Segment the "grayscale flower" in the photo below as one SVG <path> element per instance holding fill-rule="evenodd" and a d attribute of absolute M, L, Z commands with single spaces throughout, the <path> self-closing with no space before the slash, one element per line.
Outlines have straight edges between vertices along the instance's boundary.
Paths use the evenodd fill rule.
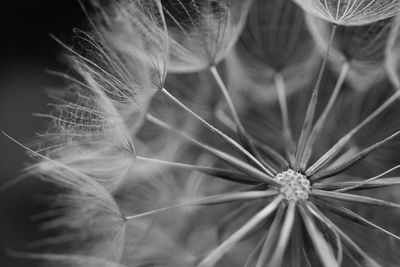
<path fill-rule="evenodd" d="M 238 153 L 234 155 L 214 145 L 209 144 L 204 133 L 194 136 L 183 133 L 174 126 L 160 120 L 152 115 L 146 116 L 150 122 L 175 134 L 214 157 L 213 165 L 195 163 L 187 163 L 187 156 L 182 158 L 185 162 L 138 157 L 143 161 L 170 167 L 175 177 L 175 187 L 181 188 L 182 183 L 179 179 L 188 179 L 185 174 L 180 174 L 176 171 L 181 169 L 182 173 L 192 170 L 243 185 L 239 186 L 227 185 L 221 193 L 207 194 L 202 198 L 192 194 L 193 199 L 185 202 L 179 200 L 178 204 L 163 205 L 159 208 L 127 217 L 127 221 L 136 220 L 145 220 L 149 225 L 153 219 L 145 217 L 150 215 L 157 216 L 154 220 L 171 233 L 178 231 L 167 221 L 171 220 L 175 223 L 189 220 L 189 227 L 199 227 L 201 221 L 209 228 L 216 227 L 215 234 L 219 238 L 215 241 L 215 248 L 201 249 L 203 256 L 195 258 L 189 266 L 230 266 L 232 260 L 239 266 L 288 266 L 292 262 L 297 266 L 306 266 L 307 262 L 311 262 L 317 266 L 335 266 L 351 264 L 366 266 L 380 266 L 380 260 L 370 257 L 351 236 L 325 213 L 332 212 L 352 222 L 378 230 L 398 240 L 398 235 L 379 226 L 348 208 L 352 204 L 399 209 L 400 204 L 357 193 L 361 190 L 368 193 L 371 188 L 396 186 L 400 180 L 396 177 L 385 177 L 398 169 L 399 165 L 392 166 L 379 173 L 369 176 L 349 176 L 347 171 L 353 169 L 374 151 L 396 138 L 400 133 L 393 130 L 379 141 L 356 150 L 350 148 L 351 140 L 374 120 L 398 101 L 399 94 L 396 92 L 377 106 L 372 112 L 355 125 L 351 126 L 344 135 L 325 137 L 337 124 L 338 116 L 328 117 L 333 108 L 340 106 L 334 103 L 338 93 L 335 89 L 332 95 L 323 101 L 324 105 L 314 126 L 310 125 L 317 100 L 315 96 L 316 88 L 312 100 L 308 106 L 305 122 L 300 128 L 300 136 L 293 152 L 293 138 L 289 135 L 271 136 L 272 144 L 265 141 L 254 142 L 260 154 L 253 155 L 239 144 L 197 116 L 197 120 L 215 133 Z M 207 207 L 199 216 L 194 216 L 195 224 L 185 215 L 171 215 L 172 210 L 189 206 L 218 206 L 225 206 L 225 216 L 219 219 L 222 213 Z M 158 185 L 160 193 L 147 194 L 150 199 L 158 198 L 169 191 Z M 288 120 L 287 114 L 296 114 L 287 109 L 289 105 L 281 105 L 284 122 Z M 255 130 L 258 136 L 268 135 L 268 128 L 261 132 L 260 127 L 250 131 L 252 137 Z M 298 92 L 294 97 L 303 105 L 298 110 L 304 110 L 304 96 Z M 246 116 L 245 124 L 257 124 L 258 118 Z M 216 187 L 212 181 L 207 180 L 209 190 Z M 169 198 L 180 199 L 180 194 L 175 193 Z M 190 238 L 191 232 L 176 240 Z M 312 255 L 315 251 L 321 263 Z M 264 111 L 261 115 L 277 113 Z M 205 217 L 207 212 L 213 214 L 217 214 Z M 212 220 L 213 226 L 208 224 L 208 220 Z M 242 254 L 235 259 L 240 250 Z M 249 109 L 258 109 L 251 105 Z M 334 110 L 339 114 L 343 110 Z M 286 257 L 286 252 L 293 256 Z M 290 123 L 282 125 L 291 127 Z M 168 203 L 166 200 L 156 202 Z M 286 132 L 293 132 L 291 128 Z M 158 177 L 154 179 L 168 179 Z M 281 102 L 286 102 L 286 97 Z"/>
<path fill-rule="evenodd" d="M 398 1 L 295 1 L 307 11 L 327 21 L 310 18 L 306 24 L 302 10 L 291 2 L 271 1 L 249 1 L 220 0 L 188 1 L 144 1 L 122 0 L 105 7 L 94 1 L 97 13 L 92 20 L 93 34 L 78 32 L 74 49 L 69 48 L 72 74 L 52 73 L 66 78 L 69 90 L 54 96 L 59 102 L 53 115 L 40 115 L 52 119 L 52 125 L 39 143 L 41 149 L 29 151 L 40 160 L 26 170 L 65 188 L 55 204 L 59 209 L 44 228 L 61 231 L 60 235 L 41 243 L 53 249 L 48 254 L 27 256 L 69 266 L 161 266 L 165 267 L 264 266 L 393 266 L 400 262 L 392 252 L 399 248 L 400 232 L 396 224 L 378 216 L 386 211 L 395 219 L 399 219 L 400 199 L 395 189 L 400 185 L 398 151 L 400 128 L 398 100 L 400 96 L 397 58 L 388 59 L 398 48 L 398 19 L 390 17 L 400 12 Z M 361 76 L 350 76 L 369 64 L 383 70 L 385 66 L 395 90 L 386 79 L 362 81 Z M 253 88 L 258 90 L 274 88 L 277 100 L 258 100 Z M 217 64 L 225 60 L 227 75 L 220 75 Z M 239 109 L 231 96 L 240 90 Z M 236 81 L 243 82 L 243 88 L 231 90 Z M 372 230 L 366 237 L 360 229 Z M 379 237 L 379 246 L 369 241 Z"/>

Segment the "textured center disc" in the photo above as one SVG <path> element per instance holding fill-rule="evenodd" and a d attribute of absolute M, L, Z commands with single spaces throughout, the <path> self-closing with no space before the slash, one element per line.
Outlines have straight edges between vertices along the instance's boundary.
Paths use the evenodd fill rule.
<path fill-rule="evenodd" d="M 288 201 L 293 200 L 293 201 L 302 200 L 307 200 L 310 192 L 310 183 L 306 176 L 298 172 L 296 172 L 291 169 L 280 173 L 276 175 L 275 179 L 281 184 L 280 192 Z"/>

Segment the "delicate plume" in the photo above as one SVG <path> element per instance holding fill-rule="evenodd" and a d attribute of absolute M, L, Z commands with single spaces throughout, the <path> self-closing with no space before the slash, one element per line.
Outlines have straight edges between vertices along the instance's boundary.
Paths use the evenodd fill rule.
<path fill-rule="evenodd" d="M 97 11 L 92 23 L 96 31 L 98 31 L 102 42 L 111 45 L 114 50 L 123 55 L 120 59 L 129 66 L 126 70 L 129 73 L 133 73 L 134 77 L 133 82 L 136 84 L 143 79 L 146 83 L 150 80 L 155 88 L 162 88 L 165 78 L 167 70 L 167 62 L 169 53 L 168 38 L 162 6 L 160 0 L 121 0 L 108 5 L 101 4 L 96 0 L 92 0 L 93 5 L 96 7 Z"/>
<path fill-rule="evenodd" d="M 42 163 L 40 177 L 55 184 L 59 185 L 64 192 L 57 195 L 55 201 L 53 200 L 53 210 L 40 216 L 49 220 L 43 225 L 43 230 L 57 232 L 57 235 L 38 241 L 36 245 L 42 247 L 50 252 L 39 257 L 50 262 L 58 261 L 66 266 L 94 266 L 94 263 L 106 266 L 112 266 L 112 262 L 116 264 L 121 260 L 125 237 L 125 225 L 126 221 L 113 197 L 109 194 L 107 190 L 95 180 L 74 168 L 35 153 L 38 157 L 47 162 L 45 171 Z M 34 167 L 31 171 L 36 171 Z"/>
<path fill-rule="evenodd" d="M 389 196 L 400 184 L 400 163 L 397 152 L 400 138 L 398 57 L 387 59 L 398 52 L 398 19 L 393 17 L 399 7 L 396 1 L 295 1 L 324 20 L 313 18 L 305 22 L 303 10 L 288 0 L 256 1 L 246 23 L 246 17 L 252 1 L 194 1 L 122 0 L 105 7 L 95 2 L 97 15 L 91 21 L 95 33 L 89 34 L 78 32 L 74 49 L 67 48 L 71 54 L 72 74 L 56 74 L 67 78 L 70 89 L 55 97 L 59 102 L 54 113 L 48 116 L 53 122 L 38 151 L 30 151 L 41 160 L 27 170 L 68 189 L 60 194 L 56 203 L 60 208 L 44 228 L 60 230 L 60 236 L 42 242 L 50 245 L 73 244 L 48 253 L 50 261 L 57 255 L 71 254 L 71 264 L 92 264 L 100 257 L 99 264 L 119 262 L 128 266 L 199 267 L 325 266 L 391 266 L 397 261 L 394 248 L 399 247 L 400 235 L 398 226 L 380 214 L 386 211 L 395 222 L 400 214 L 400 197 Z M 385 62 L 394 88 L 385 80 L 362 80 L 351 75 L 371 65 L 381 70 Z M 267 90 L 272 82 L 277 97 L 271 101 L 245 96 L 254 88 Z M 248 84 L 240 85 L 240 110 L 236 105 L 230 90 L 240 77 L 246 77 Z M 216 65 L 226 58 L 228 75 L 220 75 Z M 371 90 L 350 90 L 347 81 L 360 83 L 356 86 Z M 379 246 L 364 240 L 377 234 Z M 237 44 L 233 54 L 226 57 L 231 47 Z M 321 58 L 316 47 L 323 52 Z"/>
<path fill-rule="evenodd" d="M 400 2 L 397 0 L 293 0 L 298 4 L 306 11 L 325 20 L 338 25 L 364 25 L 394 16 L 400 13 Z"/>
<path fill-rule="evenodd" d="M 166 71 L 173 72 L 193 72 L 208 68 L 219 63 L 229 52 L 231 48 L 235 43 L 242 29 L 251 1 L 231 0 L 178 1 L 142 0 L 121 0 L 104 7 L 96 3 L 101 14 L 95 22 L 97 27 L 114 45 L 116 49 L 131 54 L 134 58 L 143 57 L 153 62 L 154 70 L 160 74 L 159 86 L 162 87 Z M 168 63 L 164 60 L 169 57 Z"/>
<path fill-rule="evenodd" d="M 40 151 L 44 153 L 49 157 L 86 174 L 100 182 L 110 190 L 115 190 L 121 182 L 135 157 L 133 135 L 142 122 L 149 100 L 157 89 L 153 84 L 152 76 L 146 76 L 152 73 L 148 67 L 152 63 L 125 56 L 108 47 L 106 42 L 101 43 L 91 35 L 79 31 L 79 35 L 75 41 L 76 50 L 80 46 L 85 56 L 71 49 L 70 63 L 74 68 L 74 72 L 70 75 L 53 72 L 51 73 L 65 78 L 68 85 L 68 90 L 53 97 L 60 103 L 55 105 L 55 110 L 52 115 L 37 115 L 53 119 L 53 125 L 44 136 L 48 138 L 47 144 L 42 143 Z M 46 161 L 38 165 L 38 169 L 43 168 L 47 171 Z"/>
<path fill-rule="evenodd" d="M 163 1 L 168 33 L 170 37 L 170 58 L 169 71 L 174 72 L 191 72 L 209 68 L 211 66 L 218 64 L 227 55 L 239 36 L 246 19 L 248 10 L 252 1 L 230 0 L 224 0 L 184 1 L 180 0 L 174 1 L 170 0 L 168 1 Z"/>

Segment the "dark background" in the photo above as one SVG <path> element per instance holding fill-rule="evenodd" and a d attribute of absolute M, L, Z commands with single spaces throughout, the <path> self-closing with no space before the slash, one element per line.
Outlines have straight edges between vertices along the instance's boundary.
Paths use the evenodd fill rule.
<path fill-rule="evenodd" d="M 49 110 L 46 90 L 53 87 L 59 87 L 62 82 L 44 73 L 45 69 L 65 70 L 61 57 L 63 50 L 56 42 L 49 37 L 50 32 L 68 44 L 71 40 L 73 27 L 84 29 L 86 24 L 86 19 L 77 0 L 43 0 L 39 1 L 27 0 L 2 0 L 0 8 L 0 130 L 25 144 L 29 144 L 36 132 L 40 132 L 46 129 L 47 120 L 35 118 L 32 113 L 45 113 Z M 47 198 L 55 190 L 52 186 L 29 176 L 28 178 L 6 190 L 0 191 L 0 266 L 4 267 L 15 266 L 35 266 L 40 262 L 20 259 L 10 255 L 9 251 L 41 251 L 31 246 L 32 242 L 45 237 L 44 232 L 40 230 L 39 223 L 32 216 L 46 210 L 48 206 Z M 16 179 L 25 165 L 29 162 L 29 158 L 24 150 L 1 134 L 0 139 L 0 184 Z"/>

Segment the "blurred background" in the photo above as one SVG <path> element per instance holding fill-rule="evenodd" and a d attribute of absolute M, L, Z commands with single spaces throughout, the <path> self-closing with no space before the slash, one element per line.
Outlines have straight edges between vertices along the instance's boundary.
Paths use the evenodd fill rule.
<path fill-rule="evenodd" d="M 25 0 L 3 0 L 1 4 L 0 15 L 0 130 L 25 144 L 29 144 L 37 132 L 45 130 L 48 121 L 34 117 L 32 113 L 46 113 L 50 109 L 46 104 L 50 102 L 47 97 L 46 90 L 61 86 L 61 81 L 44 73 L 46 69 L 65 70 L 61 57 L 63 49 L 49 37 L 50 32 L 68 44 L 71 40 L 73 28 L 84 28 L 86 20 L 77 0 L 43 0 L 39 1 Z M 25 252 L 38 250 L 31 244 L 45 236 L 38 226 L 40 222 L 33 216 L 46 210 L 48 203 L 47 198 L 55 189 L 49 185 L 34 178 L 29 177 L 6 190 L 0 191 L 0 267 L 23 266 L 37 266 L 38 262 L 23 259 L 10 255 L 10 251 L 21 251 Z M 21 174 L 21 170 L 29 161 L 29 157 L 23 149 L 4 136 L 0 134 L 0 185 L 17 178 Z"/>

